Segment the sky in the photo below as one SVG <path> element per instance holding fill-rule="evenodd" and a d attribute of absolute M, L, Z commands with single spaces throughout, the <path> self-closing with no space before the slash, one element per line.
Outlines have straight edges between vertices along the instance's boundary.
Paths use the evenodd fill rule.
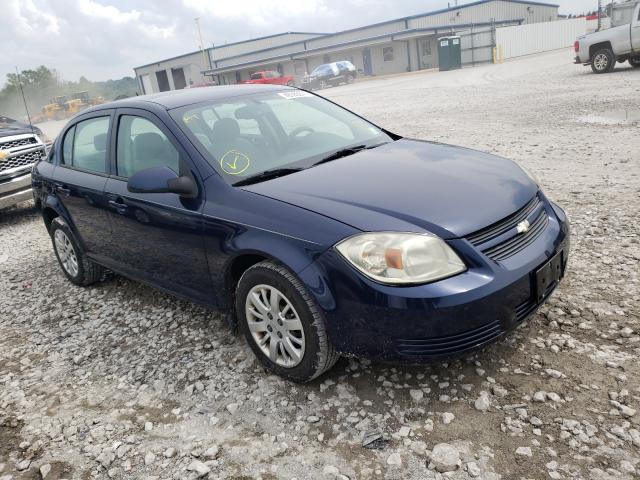
<path fill-rule="evenodd" d="M 94 81 L 133 76 L 133 67 L 197 50 L 199 43 L 194 17 L 200 17 L 204 46 L 217 45 L 287 31 L 333 32 L 409 15 L 426 12 L 447 7 L 447 0 L 0 0 L 3 19 L 0 35 L 0 87 L 8 73 L 44 65 L 56 69 L 64 80 L 76 80 L 82 75 Z M 597 9 L 597 0 L 547 0 L 559 5 L 561 14 L 580 13 Z M 459 0 L 460 5 L 471 0 Z"/>

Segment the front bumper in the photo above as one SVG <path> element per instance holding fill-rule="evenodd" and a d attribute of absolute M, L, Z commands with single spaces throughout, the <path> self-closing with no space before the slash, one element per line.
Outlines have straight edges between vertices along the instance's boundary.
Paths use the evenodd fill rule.
<path fill-rule="evenodd" d="M 562 252 L 562 272 L 566 267 L 569 250 L 569 226 L 563 211 L 555 205 L 548 204 L 550 223 L 543 235 L 525 249 L 507 261 L 498 263 L 486 258 L 464 239 L 451 240 L 450 243 L 463 258 L 469 267 L 465 273 L 431 284 L 408 287 L 397 287 L 378 284 L 359 274 L 332 248 L 299 274 L 324 311 L 331 340 L 338 351 L 343 354 L 395 362 L 420 363 L 453 357 L 479 348 L 498 339 L 533 314 L 555 289 L 557 282 L 547 287 L 539 300 L 536 294 L 535 272 L 558 252 Z"/>
<path fill-rule="evenodd" d="M 33 199 L 33 196 L 31 182 L 31 174 L 29 170 L 25 174 L 4 180 L 0 179 L 0 209 L 8 208 L 21 202 Z"/>

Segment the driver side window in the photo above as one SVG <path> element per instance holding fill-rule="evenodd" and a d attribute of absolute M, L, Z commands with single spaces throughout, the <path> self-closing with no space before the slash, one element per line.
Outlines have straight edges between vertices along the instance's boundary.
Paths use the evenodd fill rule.
<path fill-rule="evenodd" d="M 163 132 L 154 124 L 146 118 L 129 115 L 120 116 L 117 135 L 117 155 L 116 160 L 117 176 L 128 178 L 140 171 L 151 168 L 166 166 L 179 174 L 180 166 L 179 153 Z"/>

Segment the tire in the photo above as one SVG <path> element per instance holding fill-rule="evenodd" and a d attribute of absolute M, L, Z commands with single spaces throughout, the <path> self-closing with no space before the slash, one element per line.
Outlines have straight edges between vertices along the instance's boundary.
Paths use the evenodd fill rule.
<path fill-rule="evenodd" d="M 65 221 L 57 216 L 52 222 L 49 230 L 53 245 L 54 251 L 63 272 L 68 279 L 73 283 L 80 286 L 87 286 L 100 280 L 104 272 L 103 267 L 88 259 L 81 249 L 75 236 Z"/>
<path fill-rule="evenodd" d="M 348 84 L 352 84 L 355 80 L 355 76 L 353 75 L 347 75 L 347 79 L 346 83 Z"/>
<path fill-rule="evenodd" d="M 290 80 L 290 81 L 287 82 L 287 86 L 292 87 L 294 86 L 294 82 Z"/>
<path fill-rule="evenodd" d="M 592 57 L 591 62 L 591 67 L 593 72 L 597 74 L 607 73 L 612 71 L 614 69 L 616 61 L 615 57 L 611 49 L 607 48 L 603 48 L 596 51 Z"/>
<path fill-rule="evenodd" d="M 635 68 L 640 68 L 640 57 L 636 57 L 634 58 L 629 58 L 628 61 L 631 66 Z"/>
<path fill-rule="evenodd" d="M 324 319 L 321 311 L 298 278 L 282 265 L 269 261 L 264 261 L 253 266 L 244 272 L 238 283 L 236 290 L 235 305 L 239 327 L 257 358 L 268 370 L 286 379 L 301 383 L 313 380 L 332 367 L 339 358 L 328 337 Z M 273 315 L 274 309 L 271 302 L 276 298 L 278 315 Z"/>

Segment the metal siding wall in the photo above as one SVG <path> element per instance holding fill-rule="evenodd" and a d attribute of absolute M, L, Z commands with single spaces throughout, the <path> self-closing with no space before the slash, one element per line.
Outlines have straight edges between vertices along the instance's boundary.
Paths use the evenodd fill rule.
<path fill-rule="evenodd" d="M 525 23 L 530 23 L 554 20 L 557 18 L 557 7 L 549 7 L 537 5 L 531 5 L 507 2 L 496 0 L 496 1 L 465 8 L 454 9 L 439 14 L 420 17 L 409 20 L 409 28 L 423 28 L 437 26 L 489 22 L 494 21 L 520 19 L 524 19 Z M 526 10 L 530 7 L 531 11 Z"/>
<path fill-rule="evenodd" d="M 372 64 L 372 71 L 373 75 L 383 75 L 406 72 L 407 70 L 407 51 L 406 42 L 393 42 L 377 45 L 370 47 Z M 384 62 L 383 51 L 385 47 L 393 47 L 393 61 Z"/>
<path fill-rule="evenodd" d="M 496 28 L 496 44 L 503 47 L 503 54 L 505 59 L 562 48 L 572 45 L 577 36 L 584 34 L 587 28 L 586 18 L 571 19 L 518 26 Z"/>
<path fill-rule="evenodd" d="M 249 54 L 256 51 L 279 46 L 311 38 L 315 38 L 318 35 L 304 34 L 289 34 L 263 39 L 259 39 L 226 46 L 216 46 L 216 48 L 210 50 L 211 60 L 217 60 L 231 56 Z"/>
<path fill-rule="evenodd" d="M 295 43 L 297 44 L 275 48 L 265 52 L 248 53 L 248 54 L 232 58 L 226 60 L 222 59 L 217 61 L 217 66 L 220 68 L 254 61 L 258 61 L 282 55 L 288 55 L 295 52 L 302 51 L 304 47 L 303 43 Z"/>
<path fill-rule="evenodd" d="M 329 36 L 317 38 L 313 40 L 307 41 L 308 49 L 312 49 L 346 42 L 374 36 L 397 32 L 404 29 L 404 20 L 386 24 L 364 28 L 353 31 L 347 31 L 343 33 L 333 34 Z"/>
<path fill-rule="evenodd" d="M 174 89 L 171 68 L 183 68 L 187 85 L 190 79 L 194 83 L 199 83 L 206 80 L 200 73 L 202 68 L 203 60 L 202 54 L 199 52 L 187 55 L 167 61 L 161 61 L 155 64 L 140 68 L 135 69 L 137 78 L 144 74 L 149 74 L 151 79 L 153 92 L 159 92 L 155 72 L 162 70 L 166 70 L 169 79 L 169 83 L 172 89 Z M 204 68 L 208 68 L 207 64 Z"/>

